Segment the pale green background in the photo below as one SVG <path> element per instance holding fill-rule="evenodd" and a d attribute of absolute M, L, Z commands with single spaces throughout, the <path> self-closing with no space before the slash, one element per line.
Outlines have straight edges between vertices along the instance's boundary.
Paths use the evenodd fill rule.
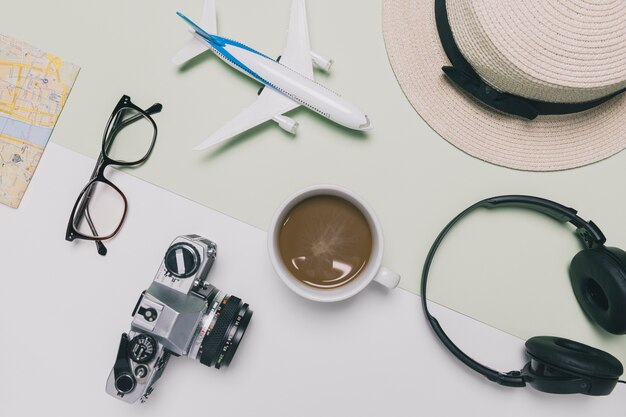
<path fill-rule="evenodd" d="M 200 153 L 189 150 L 254 100 L 259 86 L 207 53 L 180 72 L 169 60 L 190 35 L 174 11 L 180 10 L 198 19 L 202 1 L 109 0 L 97 1 L 3 0 L 0 29 L 83 67 L 65 110 L 53 136 L 54 141 L 93 157 L 98 153 L 104 123 L 121 94 L 129 94 L 138 105 L 147 107 L 157 100 L 165 105 L 162 113 L 154 117 L 159 127 L 158 144 L 149 162 L 132 174 L 265 230 L 276 207 L 293 191 L 310 184 L 328 182 L 345 186 L 362 195 L 376 209 L 384 228 L 386 240 L 385 264 L 402 274 L 402 287 L 417 292 L 422 262 L 434 237 L 449 219 L 472 202 L 495 194 L 522 193 L 540 195 L 575 207 L 602 226 L 612 245 L 626 247 L 623 213 L 626 206 L 622 181 L 626 172 L 626 152 L 589 167 L 558 173 L 529 173 L 500 168 L 467 156 L 440 138 L 412 109 L 397 84 L 387 59 L 381 31 L 381 2 L 356 0 L 309 0 L 308 6 L 312 48 L 336 61 L 331 75 L 318 74 L 318 80 L 360 105 L 370 115 L 375 128 L 365 136 L 342 129 L 302 108 L 289 114 L 301 123 L 295 138 L 269 123 L 216 150 Z M 557 334 L 600 345 L 626 360 L 626 338 L 611 337 L 590 324 L 578 307 L 569 286 L 567 266 L 579 246 L 566 228 L 531 213 L 503 210 L 488 216 L 480 212 L 461 225 L 441 250 L 442 260 L 433 269 L 431 298 L 464 313 L 522 337 L 539 334 Z M 279 56 L 285 44 L 290 0 L 217 0 L 219 33 L 241 41 L 271 56 Z M 142 195 L 128 195 L 130 207 Z M 87 180 L 89 172 L 76 172 Z"/>

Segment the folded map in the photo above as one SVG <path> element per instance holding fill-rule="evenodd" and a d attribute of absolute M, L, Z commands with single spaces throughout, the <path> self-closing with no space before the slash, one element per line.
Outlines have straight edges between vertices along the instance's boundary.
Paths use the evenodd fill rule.
<path fill-rule="evenodd" d="M 12 37 L 0 35 L 0 203 L 17 209 L 29 184 L 60 114 L 64 106 L 79 71 L 79 66 L 64 62 L 58 57 L 42 51 Z"/>

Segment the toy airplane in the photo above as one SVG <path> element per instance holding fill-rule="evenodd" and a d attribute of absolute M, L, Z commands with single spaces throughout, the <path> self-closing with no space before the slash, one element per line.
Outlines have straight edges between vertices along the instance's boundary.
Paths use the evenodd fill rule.
<path fill-rule="evenodd" d="M 199 26 L 181 13 L 176 13 L 191 27 L 194 37 L 171 59 L 174 63 L 181 64 L 206 51 L 210 50 L 231 66 L 263 84 L 262 89 L 256 101 L 250 106 L 194 149 L 202 150 L 231 138 L 271 119 L 288 132 L 295 134 L 299 123 L 283 114 L 300 106 L 304 106 L 341 125 L 356 130 L 371 129 L 371 123 L 366 114 L 342 97 L 313 80 L 313 64 L 325 71 L 329 71 L 333 61 L 321 57 L 310 49 L 305 0 L 293 0 L 287 46 L 280 58 L 275 60 L 240 43 L 216 35 L 217 29 L 214 0 L 205 0 L 202 19 Z"/>

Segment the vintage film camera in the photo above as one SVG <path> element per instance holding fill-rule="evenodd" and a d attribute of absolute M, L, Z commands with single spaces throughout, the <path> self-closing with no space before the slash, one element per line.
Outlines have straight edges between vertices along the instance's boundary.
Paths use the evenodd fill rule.
<path fill-rule="evenodd" d="M 163 372 L 171 355 L 188 357 L 199 361 L 206 366 L 218 368 L 230 364 L 253 313 L 239 298 L 225 293 L 205 282 L 216 256 L 216 244 L 198 235 L 185 235 L 177 238 L 172 242 L 150 287 L 142 293 L 132 314 L 131 331 L 122 335 L 115 363 L 106 384 L 106 392 L 128 403 L 146 400 L 153 390 L 153 385 Z"/>

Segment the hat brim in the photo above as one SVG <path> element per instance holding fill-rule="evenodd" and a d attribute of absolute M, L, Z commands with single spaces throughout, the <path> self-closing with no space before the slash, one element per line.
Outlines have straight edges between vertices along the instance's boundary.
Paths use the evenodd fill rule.
<path fill-rule="evenodd" d="M 540 116 L 533 121 L 505 114 L 492 109 L 455 87 L 445 76 L 440 67 L 450 64 L 440 44 L 435 21 L 433 0 L 383 0 L 383 31 L 388 56 L 395 75 L 408 100 L 426 123 L 445 139 L 459 149 L 477 158 L 495 164 L 515 169 L 531 171 L 554 171 L 578 167 L 602 160 L 626 148 L 626 93 L 621 95 L 597 107 L 587 111 L 568 115 Z"/>

